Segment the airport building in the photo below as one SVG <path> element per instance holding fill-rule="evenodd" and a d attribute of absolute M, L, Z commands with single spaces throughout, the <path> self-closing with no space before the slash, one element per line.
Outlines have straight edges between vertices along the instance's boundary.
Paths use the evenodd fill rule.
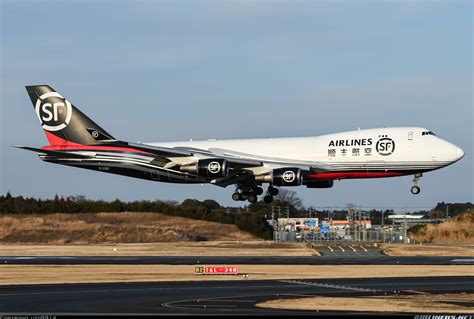
<path fill-rule="evenodd" d="M 349 228 L 351 225 L 349 220 L 332 220 L 328 222 L 330 229 L 336 231 L 342 228 Z M 371 229 L 372 225 L 370 220 L 358 220 L 354 221 L 354 226 L 361 226 L 361 228 L 366 229 Z"/>
<path fill-rule="evenodd" d="M 305 232 L 311 230 L 317 230 L 319 226 L 318 218 L 279 218 L 277 221 L 277 227 L 279 230 L 288 231 Z"/>

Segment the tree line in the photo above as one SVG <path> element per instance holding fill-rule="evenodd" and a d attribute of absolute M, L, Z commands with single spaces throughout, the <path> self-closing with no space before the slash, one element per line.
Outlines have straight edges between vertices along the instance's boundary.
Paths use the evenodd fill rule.
<path fill-rule="evenodd" d="M 235 225 L 241 230 L 246 231 L 264 239 L 272 239 L 272 231 L 270 226 L 266 222 L 264 214 L 245 211 L 238 214 L 231 213 L 237 208 L 224 208 L 220 204 L 213 200 L 207 200 L 201 201 L 193 199 L 187 199 L 180 204 L 173 202 L 168 202 L 157 200 L 151 201 L 145 200 L 125 202 L 118 199 L 113 201 L 95 200 L 86 199 L 84 196 L 70 196 L 65 198 L 61 196 L 56 195 L 54 199 L 46 199 L 26 198 L 22 196 L 12 196 L 9 192 L 5 195 L 0 196 L 0 214 L 38 214 L 61 213 L 87 213 L 110 212 L 153 212 L 162 214 Z"/>
<path fill-rule="evenodd" d="M 236 225 L 239 229 L 246 231 L 264 239 L 272 239 L 272 229 L 265 220 L 271 219 L 271 206 L 281 206 L 289 208 L 290 217 L 308 217 L 308 211 L 304 210 L 301 199 L 293 194 L 295 192 L 285 191 L 281 196 L 277 196 L 273 204 L 267 204 L 262 201 L 248 205 L 244 208 L 224 207 L 214 200 L 207 200 L 201 201 L 194 199 L 186 199 L 181 204 L 172 201 L 148 200 L 133 201 L 125 202 L 118 199 L 113 201 L 95 200 L 87 199 L 83 196 L 70 196 L 65 198 L 57 195 L 52 199 L 39 199 L 20 196 L 13 196 L 9 193 L 0 197 L 0 214 L 37 214 L 60 213 L 87 213 L 110 212 L 153 212 L 168 215 Z M 430 218 L 444 217 L 448 210 L 450 218 L 474 207 L 473 203 L 450 203 L 440 202 L 431 211 L 419 211 Z M 312 216 L 321 219 L 328 219 L 342 220 L 347 218 L 347 211 L 323 211 L 314 211 Z M 373 224 L 382 224 L 382 216 L 386 224 L 388 216 L 395 213 L 393 210 L 370 210 L 370 218 Z M 279 217 L 287 217 L 283 215 Z"/>

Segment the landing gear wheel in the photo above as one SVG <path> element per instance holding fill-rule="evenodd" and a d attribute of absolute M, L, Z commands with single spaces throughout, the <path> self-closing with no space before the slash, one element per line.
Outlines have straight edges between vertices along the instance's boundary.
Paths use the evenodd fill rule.
<path fill-rule="evenodd" d="M 250 203 L 256 203 L 258 199 L 257 195 L 252 193 L 248 195 L 248 198 L 247 198 Z"/>
<path fill-rule="evenodd" d="M 240 193 L 236 192 L 232 194 L 232 198 L 234 201 L 238 201 L 242 200 L 242 197 Z"/>
<path fill-rule="evenodd" d="M 259 187 L 256 187 L 254 190 L 255 194 L 258 195 L 262 195 L 263 193 L 263 188 Z"/>
<path fill-rule="evenodd" d="M 414 175 L 413 183 L 414 181 L 414 186 L 411 187 L 411 193 L 415 195 L 420 193 L 420 187 L 418 186 L 419 180 L 422 176 L 421 172 Z"/>
<path fill-rule="evenodd" d="M 269 187 L 267 192 L 272 196 L 274 196 L 278 195 L 279 191 L 278 189 L 273 187 Z"/>
<path fill-rule="evenodd" d="M 273 196 L 269 195 L 265 195 L 267 196 L 264 196 L 264 202 L 267 203 L 272 203 L 273 201 Z"/>
<path fill-rule="evenodd" d="M 411 193 L 415 195 L 419 194 L 421 190 L 420 187 L 416 186 L 412 186 L 411 189 Z"/>

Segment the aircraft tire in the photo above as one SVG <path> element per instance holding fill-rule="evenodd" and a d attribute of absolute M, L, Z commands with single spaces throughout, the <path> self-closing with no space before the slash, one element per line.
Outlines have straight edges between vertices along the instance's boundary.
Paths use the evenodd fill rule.
<path fill-rule="evenodd" d="M 279 191 L 277 188 L 271 187 L 268 190 L 268 191 L 271 196 L 275 196 L 278 195 Z"/>
<path fill-rule="evenodd" d="M 421 190 L 420 187 L 416 186 L 412 186 L 411 189 L 411 193 L 415 195 L 419 194 Z"/>
<path fill-rule="evenodd" d="M 264 198 L 264 202 L 267 203 L 272 203 L 273 201 L 273 196 L 269 195 L 266 195 Z"/>
<path fill-rule="evenodd" d="M 247 199 L 249 199 L 247 200 L 251 203 L 255 203 L 259 200 L 258 199 L 257 195 L 252 193 L 253 194 L 249 194 Z"/>
<path fill-rule="evenodd" d="M 234 201 L 238 201 L 242 200 L 242 197 L 240 193 L 236 192 L 232 194 L 232 198 Z"/>

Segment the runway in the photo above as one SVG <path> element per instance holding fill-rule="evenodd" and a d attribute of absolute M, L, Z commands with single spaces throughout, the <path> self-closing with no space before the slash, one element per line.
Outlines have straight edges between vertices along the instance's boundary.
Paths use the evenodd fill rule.
<path fill-rule="evenodd" d="M 59 265 L 72 264 L 76 265 L 87 264 L 156 264 L 179 265 L 212 264 L 240 264 L 263 265 L 373 265 L 393 265 L 397 264 L 406 265 L 465 265 L 474 264 L 474 257 L 449 256 L 435 257 L 418 256 L 398 257 L 381 255 L 351 256 L 325 255 L 323 256 L 293 257 L 272 257 L 250 256 L 243 257 L 239 256 L 132 256 L 41 256 L 22 256 L 0 257 L 0 264 L 55 264 Z"/>
<path fill-rule="evenodd" d="M 191 315 L 214 314 L 254 314 L 259 315 L 292 314 L 302 314 L 323 315 L 329 312 L 286 311 L 256 308 L 255 304 L 272 299 L 289 298 L 304 296 L 357 296 L 394 294 L 395 290 L 402 294 L 411 294 L 423 292 L 436 293 L 474 292 L 474 277 L 425 277 L 421 278 L 390 278 L 344 279 L 294 280 L 241 281 L 167 282 L 146 283 L 38 285 L 22 286 L 0 286 L 0 314 L 11 314 L 37 313 L 46 314 L 187 314 Z"/>

